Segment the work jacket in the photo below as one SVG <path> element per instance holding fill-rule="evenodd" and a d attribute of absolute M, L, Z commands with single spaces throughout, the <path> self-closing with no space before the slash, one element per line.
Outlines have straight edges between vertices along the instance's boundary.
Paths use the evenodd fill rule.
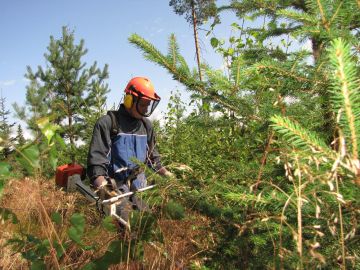
<path fill-rule="evenodd" d="M 93 134 L 89 149 L 87 163 L 87 173 L 91 183 L 99 176 L 102 176 L 114 178 L 119 186 L 123 185 L 125 180 L 132 172 L 135 167 L 137 162 L 143 162 L 153 169 L 157 170 L 161 169 L 160 157 L 155 144 L 155 136 L 151 122 L 146 117 L 140 120 L 132 117 L 126 110 L 122 104 L 116 114 L 118 126 L 118 134 L 112 134 L 112 121 L 109 115 L 102 116 L 96 123 L 94 127 Z M 142 182 L 146 181 L 143 173 L 139 177 Z"/>

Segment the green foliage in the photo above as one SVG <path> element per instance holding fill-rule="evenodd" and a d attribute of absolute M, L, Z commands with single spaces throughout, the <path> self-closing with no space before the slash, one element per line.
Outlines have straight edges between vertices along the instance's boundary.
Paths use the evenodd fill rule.
<path fill-rule="evenodd" d="M 170 219 L 176 220 L 180 220 L 184 218 L 185 216 L 185 210 L 183 206 L 178 203 L 177 203 L 174 201 L 170 201 L 165 205 L 163 210 L 166 217 Z"/>
<path fill-rule="evenodd" d="M 51 215 L 51 220 L 57 225 L 61 225 L 62 223 L 62 219 L 61 215 L 57 212 L 53 212 Z"/>
<path fill-rule="evenodd" d="M 127 254 L 127 247 L 122 241 L 118 240 L 113 240 L 109 245 L 107 250 L 104 255 L 97 259 L 96 259 L 83 267 L 82 270 L 108 269 L 109 266 L 120 263 L 121 262 L 126 260 Z"/>
<path fill-rule="evenodd" d="M 44 164 L 41 160 L 41 157 L 47 156 L 47 162 L 51 165 L 53 170 L 56 166 L 57 155 L 56 148 L 56 142 L 63 143 L 61 138 L 57 135 L 58 126 L 51 124 L 49 118 L 42 118 L 37 122 L 38 128 L 42 133 L 43 140 L 39 142 L 37 137 L 34 142 L 30 142 L 18 148 L 14 147 L 16 154 L 16 169 L 23 169 L 24 173 L 37 176 L 41 174 Z M 7 245 L 12 245 L 16 251 L 21 252 L 23 258 L 31 262 L 31 269 L 45 269 L 45 259 L 50 253 L 51 247 L 55 248 L 58 259 L 64 254 L 64 250 L 68 245 L 65 243 L 58 243 L 57 240 L 41 239 L 31 234 L 25 234 L 21 232 L 20 238 L 16 236 L 8 241 Z M 82 216 L 78 215 L 74 215 L 71 219 L 71 226 L 68 233 L 72 240 L 86 249 L 93 248 L 82 245 L 81 240 L 84 230 L 84 220 Z M 0 167 L 0 174 L 2 178 L 0 184 L 0 195 L 2 195 L 2 191 L 5 184 L 6 177 L 9 177 L 13 170 L 12 166 L 9 163 L 1 162 Z M 18 224 L 19 221 L 14 213 L 10 209 L 2 208 L 0 210 L 2 219 L 6 221 L 11 218 L 14 224 Z M 52 221 L 59 226 L 63 222 L 59 213 L 54 212 L 51 216 Z"/>
<path fill-rule="evenodd" d="M 17 160 L 30 176 L 35 173 L 40 174 L 46 173 L 43 171 L 50 169 L 54 171 L 56 167 L 58 158 L 58 153 L 57 149 L 63 147 L 63 140 L 58 134 L 60 127 L 51 123 L 49 117 L 45 117 L 38 119 L 37 124 L 38 128 L 41 132 L 40 137 L 31 142 L 19 149 L 18 154 Z"/>
<path fill-rule="evenodd" d="M 156 224 L 156 218 L 152 213 L 148 212 L 133 211 L 131 214 L 130 221 L 130 225 L 132 232 L 137 233 L 137 241 L 150 241 L 152 236 L 154 233 L 154 228 Z"/>
<path fill-rule="evenodd" d="M 270 120 L 275 123 L 274 129 L 286 139 L 286 141 L 291 143 L 294 147 L 306 149 L 309 153 L 314 152 L 314 153 L 319 152 L 328 153 L 329 157 L 334 157 L 333 152 L 332 154 L 327 145 L 320 139 L 316 135 L 309 132 L 287 118 L 279 116 L 273 116 Z"/>
<path fill-rule="evenodd" d="M 29 175 L 30 173 L 30 175 L 34 173 L 34 170 L 38 170 L 40 169 L 39 156 L 40 155 L 39 148 L 35 145 L 30 145 L 25 148 L 24 147 L 17 158 L 17 162 L 21 165 L 20 166 L 26 170 Z"/>
<path fill-rule="evenodd" d="M 177 181 L 157 181 L 162 188 L 157 198 L 150 198 L 159 206 L 167 202 L 161 212 L 168 218 L 180 220 L 194 213 L 209 221 L 200 254 L 194 255 L 204 266 L 193 265 L 193 269 L 276 269 L 351 268 L 358 264 L 359 242 L 358 236 L 359 212 L 359 134 L 360 130 L 359 93 L 359 54 L 357 49 L 359 33 L 359 10 L 357 1 L 270 1 L 244 0 L 232 2 L 218 11 L 234 10 L 241 20 L 232 24 L 233 34 L 222 40 L 209 31 L 211 45 L 226 63 L 224 70 L 216 70 L 204 64 L 205 77 L 201 82 L 182 56 L 174 34 L 169 37 L 166 55 L 135 33 L 128 40 L 143 52 L 145 58 L 163 67 L 192 94 L 190 103 L 186 104 L 178 93 L 172 93 L 164 126 L 156 126 L 159 131 L 158 141 L 163 163 L 177 174 Z M 107 75 L 106 68 L 101 72 L 92 66 L 87 74 L 98 78 L 96 83 L 81 89 L 92 89 L 81 103 L 72 94 L 70 99 L 77 104 L 73 128 L 52 125 L 63 119 L 61 114 L 56 113 L 49 119 L 35 120 L 55 109 L 59 111 L 66 92 L 59 92 L 51 105 L 42 106 L 52 85 L 50 78 L 58 78 L 57 70 L 39 71 L 34 75 L 29 68 L 28 104 L 34 119 L 28 122 L 38 134 L 36 141 L 17 148 L 18 161 L 30 174 L 44 169 L 43 159 L 50 160 L 50 166 L 55 166 L 57 157 L 65 161 L 69 154 L 57 152 L 62 140 L 58 141 L 59 133 L 65 138 L 70 135 L 88 142 L 91 127 L 104 110 L 106 87 L 102 84 Z M 110 243 L 106 252 L 87 264 L 83 269 L 106 269 L 112 265 L 131 260 L 143 261 L 145 243 L 151 241 L 165 242 L 152 214 L 133 212 L 131 220 L 131 236 L 127 241 L 115 240 Z M 9 241 L 35 267 L 43 267 L 51 243 L 56 250 L 56 258 L 61 258 L 71 243 L 82 249 L 98 250 L 96 245 L 85 246 L 85 220 L 79 213 L 71 217 L 66 242 L 60 243 L 27 235 Z M 82 45 L 72 46 L 73 36 L 65 31 L 63 42 L 51 39 L 47 60 L 54 65 L 62 54 L 57 55 L 59 44 L 67 44 L 78 55 L 84 53 Z M 0 163 L 0 175 L 9 176 L 14 168 L 7 163 Z M 117 229 L 110 218 L 104 218 L 102 226 L 111 233 Z M 68 224 L 56 211 L 51 217 L 56 226 Z M 18 221 L 9 209 L 3 209 L 3 218 Z M 312 45 L 310 51 L 293 48 L 306 41 Z M 191 112 L 189 105 L 197 104 L 199 100 L 206 101 Z M 58 66 L 66 78 L 72 73 Z M 86 122 L 88 129 L 77 130 Z M 175 1 L 179 4 L 190 4 L 185 1 Z M 80 62 L 68 64 L 81 67 Z M 40 84 L 34 77 L 44 79 Z M 208 113 L 199 115 L 197 109 Z M 19 115 L 26 112 L 18 108 Z M 259 19 L 264 22 L 259 28 Z M 63 91 L 67 85 L 60 85 Z"/>
<path fill-rule="evenodd" d="M 2 92 L 1 90 L 0 105 L 0 160 L 4 160 L 8 159 L 9 155 L 12 151 L 11 146 L 12 142 L 16 139 L 11 135 L 11 130 L 15 123 L 9 123 L 8 118 L 9 113 L 10 115 L 10 111 L 6 109 L 6 98 L 2 96 Z"/>
<path fill-rule="evenodd" d="M 350 166 L 343 166 L 357 174 L 356 167 L 356 163 L 359 155 L 358 140 L 360 130 L 359 103 L 359 83 L 357 77 L 357 72 L 355 68 L 355 64 L 351 61 L 349 46 L 345 44 L 339 39 L 333 42 L 333 47 L 329 50 L 330 54 L 330 60 L 333 66 L 335 77 L 334 75 L 331 91 L 332 99 L 331 97 L 333 112 L 338 115 L 339 130 L 340 140 L 346 140 L 346 145 L 346 149 L 342 149 L 339 151 L 348 151 L 351 160 L 355 161 L 355 167 L 352 171 Z M 334 162 L 344 157 L 344 152 L 339 155 L 329 147 L 315 135 L 306 130 L 285 117 L 275 116 L 270 119 L 275 123 L 274 129 L 285 138 L 287 142 L 291 143 L 293 147 L 309 153 L 326 155 L 324 156 Z"/>
<path fill-rule="evenodd" d="M 232 249 L 221 263 L 215 257 L 211 265 L 213 269 L 217 263 L 223 267 L 234 268 L 235 262 L 240 260 L 239 253 L 241 249 L 249 249 L 245 244 L 240 247 L 238 243 L 246 240 L 233 237 L 237 232 L 234 225 L 243 223 L 251 202 L 256 201 L 256 197 L 251 194 L 242 196 L 243 193 L 249 193 L 249 189 L 253 183 L 250 181 L 251 177 L 255 178 L 258 166 L 258 160 L 261 156 L 261 151 L 256 151 L 256 147 L 263 144 L 264 140 L 263 135 L 256 132 L 257 126 L 249 127 L 249 133 L 244 133 L 246 129 L 237 123 L 236 119 L 224 115 L 217 118 L 198 116 L 196 114 L 184 115 L 186 105 L 182 102 L 179 94 L 173 94 L 168 109 L 169 113 L 166 117 L 166 123 L 164 129 L 159 134 L 159 146 L 165 162 L 171 162 L 173 169 L 181 168 L 181 163 L 194 170 L 179 171 L 184 181 L 171 188 L 170 195 L 171 200 L 179 204 L 197 211 L 211 219 L 215 225 L 212 232 L 216 234 L 219 239 L 226 239 L 219 244 L 217 252 L 223 252 L 228 249 Z M 268 198 L 262 206 L 266 205 L 269 210 L 273 207 L 273 198 Z M 237 194 L 243 201 L 237 200 L 230 194 Z M 273 173 L 269 165 L 268 170 L 270 174 Z M 173 207 L 169 207 L 170 216 Z M 243 253 L 244 258 L 250 254 Z M 169 208 L 166 205 L 164 210 Z M 205 256 L 213 256 L 209 254 Z"/>
<path fill-rule="evenodd" d="M 65 150 L 60 158 L 65 163 L 79 159 L 84 160 L 84 151 L 76 151 L 76 142 L 87 138 L 94 121 L 93 118 L 98 116 L 106 101 L 105 95 L 109 92 L 108 86 L 104 81 L 108 76 L 107 64 L 102 70 L 98 68 L 96 62 L 88 68 L 85 68 L 85 63 L 82 63 L 82 57 L 88 52 L 84 47 L 84 41 L 80 40 L 79 44 L 75 43 L 74 33 L 64 26 L 62 32 L 62 36 L 59 40 L 51 36 L 48 51 L 45 55 L 46 63 L 46 70 L 39 66 L 37 72 L 33 72 L 29 66 L 26 76 L 31 82 L 27 88 L 27 96 L 26 107 L 21 107 L 15 103 L 14 107 L 19 117 L 27 122 L 30 129 L 34 131 L 36 136 L 40 135 L 36 122 L 47 115 L 51 115 L 51 121 L 53 127 L 58 126 L 61 137 L 67 142 Z M 48 128 L 44 136 L 49 137 L 56 131 Z"/>
<path fill-rule="evenodd" d="M 268 2 L 248 0 L 233 0 L 230 4 L 219 8 L 219 13 L 230 10 L 235 12 L 241 23 L 233 23 L 233 31 L 240 34 L 229 37 L 229 44 L 221 43 L 215 47 L 217 51 L 222 54 L 230 70 L 229 75 L 236 75 L 241 74 L 245 81 L 240 79 L 239 84 L 247 87 L 259 93 L 272 89 L 282 100 L 289 99 L 295 100 L 291 107 L 295 108 L 295 103 L 299 103 L 295 112 L 286 110 L 291 115 L 297 115 L 297 120 L 303 123 L 308 122 L 305 126 L 315 125 L 315 129 L 320 132 L 327 144 L 333 140 L 332 136 L 335 132 L 336 120 L 333 116 L 329 98 L 329 77 L 326 63 L 327 59 L 326 49 L 330 46 L 332 40 L 337 37 L 342 37 L 356 47 L 359 33 L 358 29 L 360 13 L 356 1 L 350 0 L 345 2 L 341 1 L 272 1 Z M 297 47 L 303 46 L 304 41 L 311 45 L 311 49 L 300 51 Z M 238 57 L 242 59 L 243 66 L 237 68 L 232 64 L 237 62 Z M 251 71 L 244 74 L 242 70 Z M 305 106 L 309 108 L 318 108 L 306 110 Z M 254 76 L 256 73 L 261 76 Z M 257 19 L 257 23 L 252 22 Z M 307 116 L 300 119 L 301 116 Z"/>
<path fill-rule="evenodd" d="M 263 33 L 264 38 L 269 38 L 283 35 L 289 33 L 300 40 L 304 40 L 308 38 L 318 45 L 323 42 L 329 41 L 336 37 L 342 37 L 351 38 L 350 31 L 358 27 L 358 19 L 360 15 L 356 1 L 346 1 L 346 3 L 342 1 L 316 1 L 312 0 L 304 1 L 281 1 L 263 2 L 255 0 L 235 0 L 229 5 L 218 8 L 220 11 L 229 10 L 233 10 L 239 18 L 244 18 L 248 20 L 253 20 L 259 18 L 269 18 L 267 23 L 268 31 Z M 248 31 L 261 30 L 254 27 L 249 27 Z M 313 48 L 317 50 L 321 48 L 317 47 Z"/>
<path fill-rule="evenodd" d="M 50 239 L 46 237 L 42 239 L 38 237 L 34 234 L 30 234 L 24 233 L 20 229 L 20 235 L 14 237 L 7 241 L 6 245 L 11 245 L 16 252 L 20 252 L 23 258 L 31 263 L 31 269 L 46 269 L 46 258 L 51 254 L 52 250 L 56 251 L 56 259 L 59 260 L 64 254 L 64 253 L 70 246 L 68 241 L 64 241 L 63 243 L 59 243 L 57 239 Z M 85 224 L 84 219 L 80 214 L 74 214 L 70 219 L 71 226 L 68 231 L 68 235 L 71 240 L 78 244 L 85 249 L 91 248 L 83 245 L 82 246 L 81 239 L 83 236 L 84 228 Z M 62 225 L 62 219 L 60 214 L 54 211 L 51 216 L 52 221 L 58 226 Z M 8 211 L 4 213 L 8 215 L 8 217 L 12 216 L 13 223 L 19 223 L 14 214 Z"/>
<path fill-rule="evenodd" d="M 3 191 L 5 184 L 6 180 L 11 174 L 10 168 L 11 170 L 11 168 L 9 164 L 5 162 L 0 162 L 0 195 L 0 199 L 2 196 Z"/>
<path fill-rule="evenodd" d="M 338 119 L 339 125 L 343 132 L 348 149 L 354 159 L 358 159 L 360 151 L 360 105 L 360 92 L 359 73 L 356 62 L 353 59 L 350 46 L 349 44 L 345 44 L 341 39 L 337 39 L 332 42 L 332 47 L 329 49 L 330 61 L 333 67 L 331 92 L 333 109 L 335 114 L 338 114 Z"/>
<path fill-rule="evenodd" d="M 173 7 L 174 12 L 179 15 L 185 15 L 186 20 L 190 23 L 194 25 L 194 19 L 192 14 L 195 13 L 196 15 L 195 20 L 196 18 L 196 24 L 200 25 L 207 21 L 209 17 L 215 17 L 217 11 L 216 6 L 214 0 L 201 1 L 195 0 L 169 0 L 169 6 Z"/>
<path fill-rule="evenodd" d="M 156 222 L 154 215 L 146 212 L 141 212 L 137 211 L 132 213 L 130 219 L 130 223 L 131 231 L 126 233 L 130 233 L 130 239 L 116 240 L 112 241 L 109 245 L 107 251 L 101 256 L 97 258 L 83 267 L 82 269 L 106 269 L 112 265 L 118 264 L 122 262 L 128 262 L 130 258 L 130 260 L 142 260 L 143 256 L 143 242 L 151 241 L 154 231 L 154 226 Z M 103 226 L 110 231 L 114 231 L 114 221 L 108 217 L 103 220 Z"/>
<path fill-rule="evenodd" d="M 190 73 L 188 66 L 183 60 L 184 58 L 180 55 L 177 54 L 177 51 L 173 51 L 167 55 L 164 55 L 159 51 L 150 43 L 145 40 L 141 37 L 135 34 L 134 34 L 129 37 L 129 41 L 136 46 L 142 50 L 145 58 L 165 68 L 172 74 L 173 78 L 186 86 L 188 90 L 200 94 L 204 97 L 208 97 L 212 99 L 212 101 L 216 102 L 220 105 L 232 110 L 238 111 L 239 109 L 227 100 L 223 95 L 219 94 L 216 88 L 210 86 L 208 90 L 203 83 L 197 80 L 198 75 Z M 172 38 L 169 43 L 173 44 L 175 42 Z M 176 61 L 176 65 L 174 65 L 174 58 Z"/>
<path fill-rule="evenodd" d="M 84 217 L 80 214 L 75 213 L 70 219 L 70 222 L 72 226 L 68 229 L 68 234 L 69 238 L 75 242 L 80 245 L 82 245 L 81 239 L 83 235 L 84 231 L 85 221 Z"/>
<path fill-rule="evenodd" d="M 31 262 L 31 269 L 46 269 L 44 259 L 49 253 L 50 247 L 50 243 L 48 239 L 41 240 L 39 238 L 29 234 L 23 236 L 23 238 L 13 238 L 8 241 L 7 245 L 12 245 L 16 250 L 20 251 L 23 258 Z"/>
<path fill-rule="evenodd" d="M 270 2 L 246 1 L 232 1 L 230 5 L 219 10 L 235 10 L 241 22 L 232 24 L 234 34 L 224 40 L 214 36 L 210 40 L 211 46 L 225 59 L 225 71 L 204 67 L 207 77 L 201 82 L 189 72 L 188 65 L 178 63 L 180 51 L 171 35 L 168 55 L 163 54 L 147 41 L 134 34 L 128 40 L 144 53 L 145 58 L 163 67 L 193 94 L 191 104 L 206 97 L 209 105 L 205 106 L 210 115 L 197 115 L 196 111 L 185 112 L 186 105 L 178 94 L 172 95 L 164 128 L 160 132 L 159 145 L 164 161 L 176 167 L 185 165 L 193 170 L 181 173 L 182 181 L 168 191 L 170 199 L 207 216 L 213 224 L 212 231 L 218 240 L 213 251 L 205 255 L 209 259 L 205 265 L 214 268 L 240 269 L 247 268 L 295 268 L 336 267 L 338 254 L 352 254 L 356 253 L 356 240 L 346 242 L 357 223 L 349 219 L 358 220 L 358 215 L 354 211 L 358 206 L 356 197 L 349 191 L 359 188 L 354 184 L 358 179 L 358 103 L 358 54 L 355 49 L 359 11 L 351 12 L 356 5 L 355 1 L 342 2 L 324 1 Z M 350 43 L 341 49 L 332 49 L 332 40 L 340 35 Z M 293 48 L 307 40 L 312 46 L 310 51 Z M 329 68 L 327 52 L 328 47 L 332 56 L 333 68 Z M 253 25 L 251 20 L 263 20 L 263 27 Z M 354 263 L 357 259 L 347 259 L 347 264 Z M 343 77 L 342 81 L 334 81 L 334 77 Z M 351 85 L 350 90 L 346 92 L 344 87 Z M 334 245 L 334 237 L 341 240 Z"/>
<path fill-rule="evenodd" d="M 19 222 L 17 217 L 16 216 L 10 209 L 4 208 L 0 208 L 0 216 L 2 221 L 6 221 L 10 219 L 10 217 L 13 224 L 17 224 Z"/>
<path fill-rule="evenodd" d="M 18 147 L 14 144 L 10 146 L 14 148 L 14 153 L 11 155 L 15 157 L 13 161 L 9 162 L 0 162 L 0 198 L 1 198 L 3 189 L 8 178 L 14 174 L 15 171 L 17 173 L 22 172 L 26 175 L 40 175 L 44 173 L 44 169 L 50 168 L 54 171 L 57 165 L 58 154 L 57 150 L 58 146 L 63 144 L 63 140 L 57 134 L 59 127 L 56 125 L 51 124 L 49 118 L 43 118 L 38 121 L 38 128 L 42 133 L 41 137 L 37 138 L 33 141 L 28 142 L 28 143 Z"/>
<path fill-rule="evenodd" d="M 25 139 L 23 134 L 23 130 L 20 124 L 19 124 L 17 129 L 17 133 L 16 137 L 17 147 L 21 147 L 22 146 L 26 143 L 26 139 Z"/>
<path fill-rule="evenodd" d="M 2 92 L 1 90 L 0 105 L 0 136 L 3 140 L 7 140 L 8 141 L 11 136 L 11 129 L 14 125 L 14 123 L 10 124 L 8 122 L 8 117 L 10 113 L 10 111 L 6 109 L 6 98 L 2 96 Z"/>
<path fill-rule="evenodd" d="M 4 162 L 0 162 L 0 174 L 2 177 L 6 177 L 10 175 L 10 165 L 8 163 Z"/>
<path fill-rule="evenodd" d="M 117 230 L 117 228 L 112 217 L 108 216 L 104 218 L 102 222 L 102 226 L 108 231 L 112 232 L 116 232 Z"/>
<path fill-rule="evenodd" d="M 349 47 L 340 39 L 332 41 L 332 46 L 329 51 L 334 76 L 332 87 L 330 91 L 333 111 L 337 116 L 338 128 L 337 149 L 332 149 L 310 132 L 284 117 L 277 116 L 272 118 L 274 128 L 292 148 L 290 151 L 284 146 L 283 155 L 288 179 L 294 183 L 294 195 L 297 199 L 297 203 L 298 225 L 298 234 L 301 233 L 302 224 L 321 223 L 318 212 L 313 212 L 311 216 L 307 216 L 310 209 L 298 202 L 304 198 L 316 205 L 316 209 L 320 209 L 319 202 L 328 214 L 340 219 L 339 232 L 336 231 L 337 224 L 333 227 L 332 234 L 338 234 L 339 244 L 331 247 L 325 247 L 327 257 L 340 252 L 344 268 L 346 264 L 345 244 L 348 250 L 354 248 L 351 243 L 346 244 L 344 238 L 345 232 L 349 236 L 354 226 L 349 222 L 345 222 L 353 215 L 352 210 L 347 208 L 343 194 L 349 194 L 349 190 L 358 188 L 353 183 L 360 185 L 357 180 L 360 166 L 358 158 L 358 135 L 360 131 L 359 121 L 360 117 L 358 110 L 359 83 L 356 77 L 355 65 L 351 60 Z M 298 251 L 302 256 L 303 238 L 296 238 Z M 311 242 L 311 230 L 300 235 Z M 320 182 L 328 182 L 331 192 L 326 192 Z M 353 196 L 346 196 L 347 200 L 355 202 Z M 316 257 L 321 263 L 325 261 L 321 255 Z M 314 240 L 326 245 L 326 241 Z M 299 258 L 301 265 L 303 258 Z M 342 180 L 341 187 L 338 181 Z M 311 183 L 318 183 L 317 186 Z M 303 221 L 299 215 L 303 216 Z"/>

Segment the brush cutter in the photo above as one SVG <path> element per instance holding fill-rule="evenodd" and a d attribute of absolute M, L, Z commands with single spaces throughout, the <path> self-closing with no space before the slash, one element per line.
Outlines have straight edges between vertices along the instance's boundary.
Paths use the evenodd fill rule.
<path fill-rule="evenodd" d="M 143 192 L 151 189 L 155 187 L 155 185 L 151 185 L 143 188 L 114 196 L 107 199 L 101 199 L 90 187 L 86 185 L 82 182 L 82 178 L 84 178 L 84 168 L 77 164 L 67 164 L 69 165 L 64 165 L 57 168 L 55 181 L 57 185 L 63 188 L 68 192 L 73 192 L 77 191 L 83 195 L 86 199 L 95 204 L 100 212 L 112 217 L 129 230 L 131 224 L 118 215 L 117 211 L 117 207 L 123 200 L 128 198 L 136 193 Z"/>

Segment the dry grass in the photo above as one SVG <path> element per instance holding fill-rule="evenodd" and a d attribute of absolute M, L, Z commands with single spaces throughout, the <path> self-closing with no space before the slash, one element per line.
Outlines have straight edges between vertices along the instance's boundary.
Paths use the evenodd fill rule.
<path fill-rule="evenodd" d="M 27 178 L 22 180 L 15 180 L 9 181 L 5 190 L 0 206 L 12 210 L 16 215 L 19 220 L 19 224 L 11 224 L 11 222 L 4 222 L 1 226 L 1 245 L 5 244 L 7 240 L 25 234 L 30 234 L 42 239 L 56 240 L 60 243 L 70 243 L 70 245 L 66 250 L 65 254 L 59 261 L 56 257 L 53 248 L 46 260 L 46 264 L 55 268 L 59 268 L 59 266 L 66 266 L 72 269 L 84 264 L 96 255 L 91 251 L 85 251 L 69 241 L 67 234 L 69 219 L 73 213 L 78 212 L 83 213 L 86 218 L 86 228 L 87 236 L 84 240 L 86 245 L 90 241 L 97 244 L 100 252 L 106 251 L 107 245 L 116 235 L 110 233 L 102 229 L 99 225 L 101 221 L 99 214 L 95 211 L 94 207 L 87 207 L 88 203 L 77 193 L 69 194 L 55 187 L 54 182 L 50 181 L 29 179 Z M 4 246 L 0 252 L 0 269 L 28 269 L 28 264 L 24 259 L 9 246 Z M 58 212 L 62 217 L 63 225 L 56 225 L 52 222 L 50 217 L 53 212 Z"/>
<path fill-rule="evenodd" d="M 204 244 L 208 240 L 204 241 L 205 236 L 203 230 L 198 230 L 199 226 L 209 226 L 208 222 L 199 218 L 200 219 L 190 221 L 188 220 L 159 220 L 159 225 L 164 238 L 164 243 L 150 243 L 145 246 L 145 258 L 147 258 L 147 265 L 148 269 L 184 269 L 191 263 L 196 261 L 201 254 L 203 252 L 207 250 Z"/>
<path fill-rule="evenodd" d="M 101 227 L 101 218 L 95 207 L 90 205 L 79 193 L 67 193 L 55 187 L 53 180 L 25 178 L 21 180 L 12 180 L 7 183 L 0 206 L 9 209 L 14 212 L 19 220 L 19 224 L 13 224 L 9 221 L 1 222 L 0 237 L 0 269 L 29 269 L 29 263 L 22 258 L 20 253 L 15 251 L 11 246 L 5 245 L 8 240 L 28 233 L 41 239 L 56 240 L 60 243 L 68 243 L 65 253 L 59 260 L 56 256 L 55 249 L 50 248 L 50 254 L 45 259 L 46 265 L 51 269 L 77 269 L 105 253 L 110 242 L 124 236 L 109 232 Z M 190 220 L 175 221 L 162 219 L 157 222 L 163 235 L 163 243 L 154 242 L 146 243 L 144 247 L 144 262 L 130 262 L 114 266 L 109 269 L 183 269 L 192 262 L 196 262 L 206 248 L 204 244 L 207 240 L 204 237 L 203 231 L 196 228 L 209 226 L 208 222 L 200 217 Z M 95 245 L 96 250 L 85 251 L 68 239 L 67 232 L 69 225 L 69 219 L 75 212 L 84 214 L 86 220 L 85 235 L 83 241 L 85 245 Z M 62 217 L 63 225 L 55 225 L 50 217 L 53 212 L 58 212 Z"/>
<path fill-rule="evenodd" d="M 41 185 L 39 181 L 33 181 L 29 179 L 25 179 L 21 180 L 12 180 L 8 182 L 1 203 L 1 207 L 7 208 L 15 213 L 20 222 L 15 225 L 8 222 L 3 223 L 1 227 L 1 245 L 5 244 L 7 240 L 18 236 L 22 234 L 28 234 L 35 235 L 40 238 L 44 238 L 51 233 L 52 228 L 49 227 L 46 216 L 50 215 L 54 211 L 60 211 L 64 208 L 62 204 L 65 200 L 64 195 L 61 191 L 56 192 L 49 184 L 43 183 Z M 28 266 L 25 260 L 23 260 L 19 254 L 15 252 L 8 246 L 1 249 L 1 257 L 0 266 L 6 269 L 27 269 Z M 74 204 L 70 203 L 75 200 L 72 195 L 67 198 L 69 206 Z M 46 204 L 46 210 L 44 213 L 44 207 Z M 68 212 L 72 211 L 70 207 Z"/>

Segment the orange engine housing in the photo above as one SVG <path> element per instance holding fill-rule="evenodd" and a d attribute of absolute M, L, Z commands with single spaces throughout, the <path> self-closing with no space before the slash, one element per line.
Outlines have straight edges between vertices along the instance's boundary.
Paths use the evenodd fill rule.
<path fill-rule="evenodd" d="M 82 177 L 84 173 L 84 169 L 81 165 L 77 164 L 67 164 L 65 165 L 64 165 L 57 167 L 56 171 L 56 175 L 55 180 L 56 184 L 61 187 L 67 188 L 67 184 L 68 180 L 69 177 L 75 174 L 80 174 Z"/>

